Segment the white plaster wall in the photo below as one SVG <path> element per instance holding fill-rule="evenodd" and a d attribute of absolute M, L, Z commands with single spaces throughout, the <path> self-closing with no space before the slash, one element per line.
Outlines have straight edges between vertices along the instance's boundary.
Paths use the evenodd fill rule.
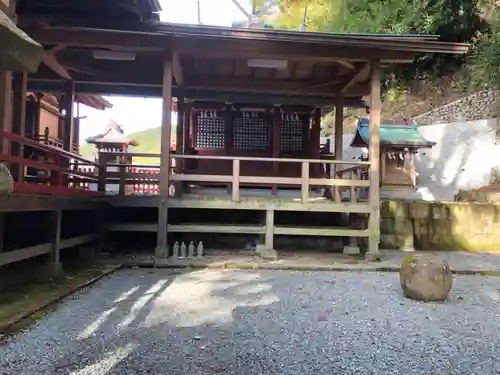
<path fill-rule="evenodd" d="M 496 142 L 495 128 L 500 130 L 500 119 L 487 119 L 474 121 L 459 121 L 446 124 L 440 124 L 420 126 L 419 131 L 425 139 L 438 143 L 431 149 L 421 149 L 416 157 L 415 164 L 418 175 L 416 189 L 402 192 L 381 191 L 381 199 L 403 199 L 437 201 L 452 201 L 456 193 L 461 189 L 468 190 L 478 188 L 489 184 L 493 168 L 500 166 L 500 142 Z M 343 160 L 349 160 L 358 159 L 361 154 L 361 149 L 348 147 L 354 136 L 350 135 L 344 135 L 343 144 L 344 148 Z M 334 138 L 330 138 L 333 153 Z"/>
<path fill-rule="evenodd" d="M 425 200 L 453 200 L 454 195 L 461 189 L 468 190 L 478 188 L 489 184 L 491 176 L 492 169 L 500 165 L 500 145 L 496 141 L 495 129 L 500 127 L 500 119 L 488 119 L 482 120 L 422 126 L 418 129 L 426 139 L 438 143 L 433 149 L 421 150 L 416 159 L 416 169 L 419 174 L 417 193 Z"/>

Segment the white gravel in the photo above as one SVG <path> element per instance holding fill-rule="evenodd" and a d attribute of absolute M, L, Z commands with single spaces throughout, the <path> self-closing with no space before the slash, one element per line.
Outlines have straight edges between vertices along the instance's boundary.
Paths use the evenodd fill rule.
<path fill-rule="evenodd" d="M 153 374 L 157 375 L 226 374 L 301 374 L 382 374 L 426 375 L 435 372 L 445 374 L 500 374 L 500 294 L 498 290 L 500 278 L 472 276 L 457 277 L 449 302 L 424 304 L 405 299 L 401 293 L 397 274 L 213 270 L 176 274 L 166 270 L 123 270 L 68 299 L 56 310 L 37 324 L 0 347 L 0 374 L 32 375 L 67 374 L 78 375 Z"/>

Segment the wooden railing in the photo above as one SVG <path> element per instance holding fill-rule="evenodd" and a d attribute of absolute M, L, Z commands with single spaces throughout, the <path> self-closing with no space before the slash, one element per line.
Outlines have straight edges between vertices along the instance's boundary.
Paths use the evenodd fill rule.
<path fill-rule="evenodd" d="M 94 174 L 82 172 L 71 168 L 71 164 L 76 162 L 82 165 L 89 165 L 99 169 L 99 165 L 86 159 L 81 156 L 13 133 L 2 131 L 0 135 L 0 140 L 7 140 L 10 144 L 11 153 L 0 153 L 0 161 L 9 166 L 14 178 L 14 193 L 21 193 L 64 195 L 102 196 L 102 193 L 69 187 L 70 180 L 81 179 L 88 181 L 97 181 L 98 177 Z M 29 174 L 30 169 L 35 172 Z"/>
<path fill-rule="evenodd" d="M 368 161 L 347 161 L 312 159 L 275 158 L 257 157 L 208 156 L 194 155 L 180 155 L 174 154 L 170 156 L 170 161 L 169 192 L 174 185 L 175 196 L 183 196 L 183 184 L 204 183 L 214 183 L 226 185 L 230 188 L 231 200 L 236 202 L 240 200 L 242 185 L 249 186 L 269 185 L 280 186 L 292 186 L 300 188 L 301 201 L 305 203 L 309 200 L 311 188 L 318 187 L 333 188 L 333 199 L 336 203 L 341 201 L 340 189 L 349 188 L 355 192 L 357 188 L 369 188 L 369 181 L 354 177 L 350 179 L 336 178 L 316 178 L 310 176 L 311 165 L 318 164 L 338 166 L 343 165 L 353 165 L 368 168 L 370 164 Z M 147 168 L 155 168 L 159 171 L 159 166 L 153 167 L 149 165 L 133 165 L 122 163 L 107 163 L 107 158 L 119 156 L 124 160 L 129 156 L 145 158 L 160 159 L 160 154 L 100 153 L 101 166 L 105 174 L 103 184 L 114 183 L 118 185 L 118 194 L 125 195 L 125 186 L 139 183 L 144 180 L 151 184 L 158 184 L 160 180 L 160 173 L 133 173 L 134 169 Z M 301 164 L 301 177 L 256 176 L 241 175 L 241 162 L 297 163 Z M 215 162 L 232 162 L 232 174 L 222 175 L 189 173 L 189 169 L 182 173 L 176 173 L 172 166 L 175 161 L 182 166 L 183 161 L 191 159 L 200 160 L 211 160 Z M 351 201 L 356 201 L 355 194 L 351 194 Z M 110 168 L 116 168 L 116 171 L 110 171 Z"/>
<path fill-rule="evenodd" d="M 59 149 L 64 149 L 64 141 L 56 137 L 51 136 L 47 134 L 37 134 L 35 135 L 34 135 L 33 139 L 41 143 L 52 146 Z M 79 145 L 72 142 L 71 147 L 71 152 L 77 154 L 79 153 Z"/>

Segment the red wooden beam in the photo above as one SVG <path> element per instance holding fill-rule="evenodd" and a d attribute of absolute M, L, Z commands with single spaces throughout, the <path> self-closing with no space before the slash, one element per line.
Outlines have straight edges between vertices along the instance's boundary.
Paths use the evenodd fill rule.
<path fill-rule="evenodd" d="M 65 187 L 57 186 L 51 186 L 42 184 L 38 184 L 22 182 L 14 182 L 13 193 L 32 194 L 40 194 L 62 196 L 70 196 L 93 197 L 103 197 L 105 193 L 101 192 L 88 191 L 81 189 Z"/>
<path fill-rule="evenodd" d="M 50 164 L 37 161 L 33 160 L 25 159 L 21 157 L 0 153 L 0 160 L 6 161 L 17 164 L 21 165 L 35 168 L 48 171 L 60 172 L 65 174 L 72 175 L 89 178 L 90 179 L 97 180 L 97 176 L 83 172 L 78 171 L 65 168 L 54 164 Z"/>

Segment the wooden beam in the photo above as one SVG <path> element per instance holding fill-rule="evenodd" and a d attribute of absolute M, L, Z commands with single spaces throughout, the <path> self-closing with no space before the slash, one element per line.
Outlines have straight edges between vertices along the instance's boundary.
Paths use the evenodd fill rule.
<path fill-rule="evenodd" d="M 396 46 L 398 41 L 389 40 L 365 41 L 337 41 L 330 43 L 297 43 L 297 41 L 267 40 L 232 38 L 225 36 L 221 38 L 212 38 L 208 35 L 198 35 L 180 34 L 175 32 L 165 33 L 152 33 L 102 30 L 97 29 L 57 28 L 34 29 L 25 29 L 29 35 L 43 45 L 56 45 L 63 44 L 71 47 L 123 49 L 134 51 L 152 51 L 161 52 L 172 48 L 175 40 L 177 52 L 184 56 L 197 56 L 234 59 L 238 58 L 245 59 L 249 58 L 286 59 L 291 61 L 329 62 L 334 63 L 339 60 L 348 62 L 359 61 L 366 61 L 372 56 L 376 56 L 383 61 L 390 62 L 411 62 L 418 52 L 409 50 L 408 46 Z M 425 46 L 428 50 L 433 48 Z"/>
<path fill-rule="evenodd" d="M 66 68 L 61 65 L 54 54 L 44 53 L 42 58 L 42 62 L 46 65 L 58 75 L 63 78 L 67 80 L 72 80 L 72 78 L 68 71 L 67 72 Z"/>
<path fill-rule="evenodd" d="M 385 62 L 413 62 L 416 52 L 383 50 L 366 47 L 340 46 L 325 44 L 315 44 L 271 41 L 254 41 L 248 40 L 244 43 L 240 40 L 225 39 L 222 49 L 220 40 L 199 38 L 179 43 L 179 51 L 182 55 L 218 59 L 238 59 L 245 60 L 249 58 L 276 59 L 283 59 L 292 62 L 326 63 L 337 64 L 340 60 L 348 63 L 359 62 L 366 62 L 372 56 L 379 56 Z"/>
<path fill-rule="evenodd" d="M 162 107 L 161 142 L 160 177 L 159 185 L 160 191 L 159 214 L 158 221 L 157 247 L 158 254 L 165 254 L 165 251 L 168 247 L 168 211 L 167 202 L 169 198 L 170 172 L 170 155 L 171 133 L 171 115 L 172 93 L 172 85 L 173 63 L 172 55 L 168 52 L 164 58 L 163 72 Z"/>
<path fill-rule="evenodd" d="M 368 260 L 376 260 L 380 258 L 379 246 L 380 228 L 380 132 L 381 110 L 380 85 L 380 61 L 374 60 L 370 62 L 370 69 L 371 103 L 369 119 L 370 119 L 369 154 L 369 159 L 370 163 L 369 174 L 370 185 L 369 192 L 369 205 L 371 209 L 369 220 L 369 242 L 368 251 L 366 255 Z"/>
<path fill-rule="evenodd" d="M 281 82 L 261 80 L 244 80 L 240 79 L 230 81 L 223 78 L 225 77 L 203 77 L 187 83 L 186 87 L 190 89 L 204 89 L 218 91 L 243 92 L 247 93 L 254 92 L 292 94 L 308 96 L 319 95 L 326 95 L 330 96 L 332 92 L 337 92 L 341 87 L 333 89 L 330 87 L 314 87 L 321 83 L 314 84 L 295 82 Z M 350 90 L 344 94 L 350 96 L 364 96 L 370 93 L 367 85 L 356 85 L 350 87 Z"/>
<path fill-rule="evenodd" d="M 178 86 L 180 86 L 184 84 L 184 78 L 183 69 L 180 60 L 179 53 L 176 51 L 174 51 L 173 56 L 173 75 L 175 79 L 177 87 Z"/>
<path fill-rule="evenodd" d="M 287 95 L 276 93 L 264 93 L 224 92 L 220 91 L 195 89 L 191 88 L 186 91 L 186 97 L 190 100 L 242 103 L 253 103 L 257 105 L 267 105 L 271 106 L 276 104 L 287 105 L 330 106 L 336 100 L 336 96 L 331 92 L 327 95 L 320 94 L 312 96 L 300 95 Z M 96 95 L 148 96 L 149 97 L 162 97 L 162 90 L 161 85 L 151 85 L 121 84 L 114 82 L 78 81 L 75 84 L 77 93 L 81 94 Z M 46 79 L 34 79 L 30 78 L 28 85 L 30 91 L 35 91 L 55 93 L 60 92 L 64 90 L 64 82 L 56 80 Z M 369 104 L 359 97 L 344 98 L 344 103 L 345 107 L 366 108 Z M 178 88 L 174 86 L 173 91 L 174 96 L 178 94 Z"/>
<path fill-rule="evenodd" d="M 340 86 L 342 86 L 340 90 L 341 94 L 346 94 L 350 88 L 356 84 L 360 78 L 366 75 L 370 70 L 370 64 L 368 63 L 362 65 L 356 69 L 355 73 L 347 80 Z"/>

